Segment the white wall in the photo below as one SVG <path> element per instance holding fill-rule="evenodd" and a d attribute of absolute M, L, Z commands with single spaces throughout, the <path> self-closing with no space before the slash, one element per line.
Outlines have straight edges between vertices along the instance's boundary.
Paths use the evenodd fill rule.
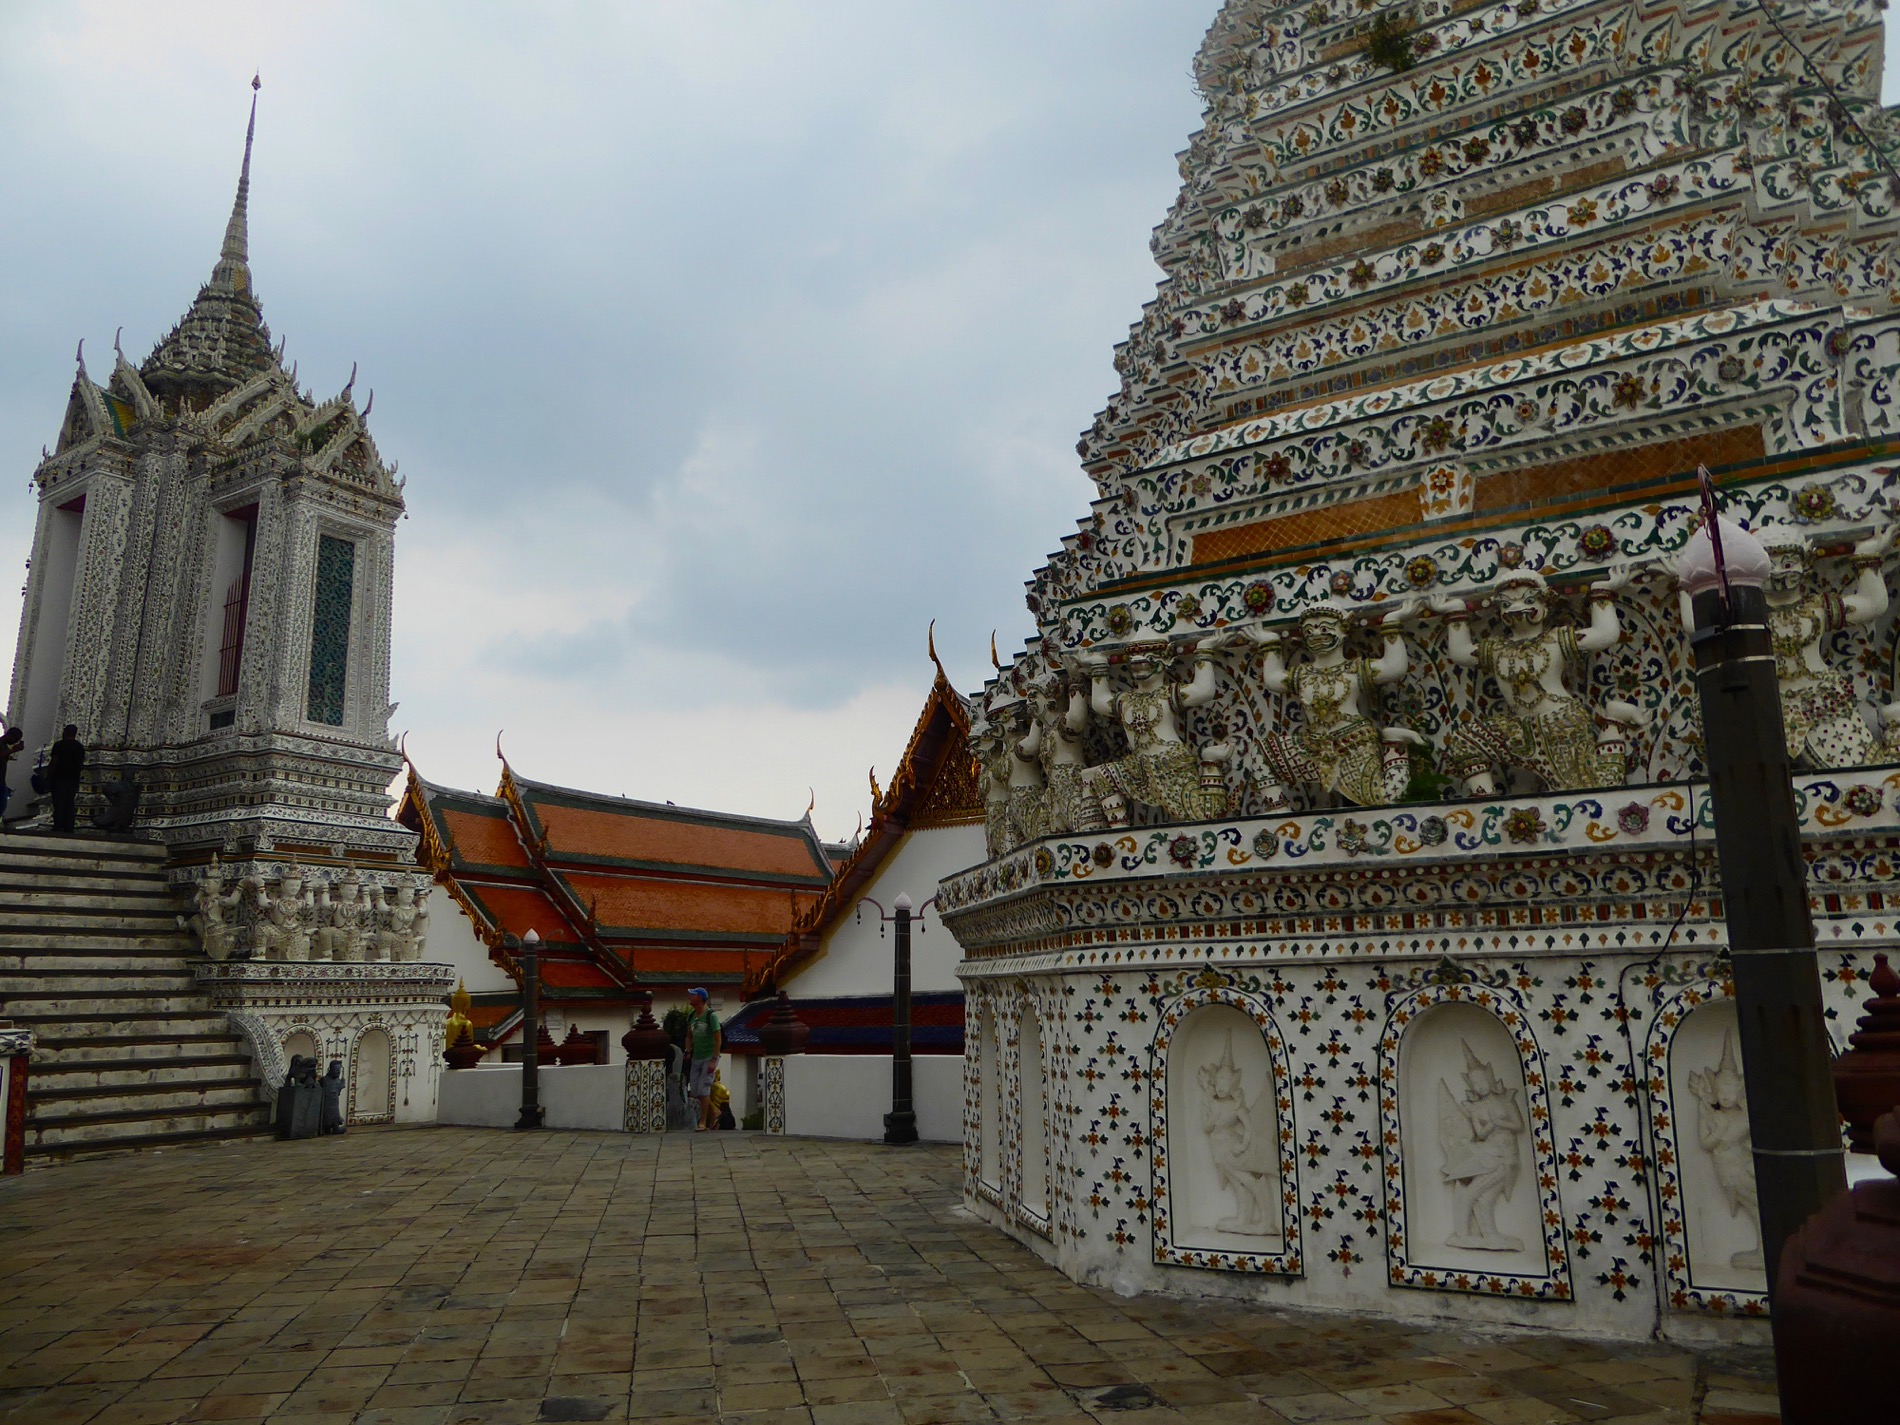
<path fill-rule="evenodd" d="M 817 957 L 789 978 L 783 987 L 793 999 L 892 993 L 893 943 L 888 925 L 880 939 L 880 923 L 868 906 L 861 925 L 849 909 L 824 933 Z M 876 899 L 889 911 L 900 892 L 907 892 L 916 905 L 934 896 L 940 879 L 983 862 L 985 857 L 982 825 L 963 825 L 908 831 L 861 893 Z M 918 992 L 963 990 L 954 972 L 963 955 L 954 937 L 941 924 L 933 908 L 926 913 L 925 932 L 912 934 L 912 990 Z"/>
<path fill-rule="evenodd" d="M 624 1131 L 625 1069 L 620 1065 L 599 1066 L 541 1066 L 537 1082 L 537 1099 L 544 1109 L 545 1128 Z M 512 1127 L 518 1119 L 521 1102 L 521 1069 L 519 1065 L 484 1066 L 443 1072 L 438 1093 L 437 1123 L 467 1126 Z"/>
<path fill-rule="evenodd" d="M 799 1054 L 786 1057 L 786 1130 L 788 1134 L 866 1140 L 881 1139 L 892 1100 L 892 1058 L 884 1055 L 825 1055 Z M 913 1055 L 913 1103 L 919 1136 L 926 1142 L 958 1142 L 962 1141 L 963 1057 L 959 1055 Z"/>
<path fill-rule="evenodd" d="M 428 963 L 449 963 L 471 993 L 516 992 L 514 981 L 490 959 L 487 947 L 476 934 L 466 914 L 445 887 L 433 883 L 427 892 L 426 903 L 429 918 L 428 933 L 422 956 Z"/>

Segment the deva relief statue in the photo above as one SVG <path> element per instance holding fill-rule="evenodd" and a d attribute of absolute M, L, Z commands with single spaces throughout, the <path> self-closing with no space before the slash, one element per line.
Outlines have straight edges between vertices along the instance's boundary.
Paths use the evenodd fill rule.
<path fill-rule="evenodd" d="M 1755 1246 L 1732 1255 L 1730 1265 L 1735 1268 L 1762 1270 L 1764 1260 L 1760 1245 L 1757 1189 L 1743 1075 L 1737 1063 L 1731 1031 L 1724 1034 L 1722 1054 L 1716 1067 L 1689 1074 L 1689 1088 L 1697 1107 L 1697 1142 L 1709 1156 L 1731 1217 L 1739 1218 L 1755 1236 Z"/>
<path fill-rule="evenodd" d="M 1447 652 L 1452 662 L 1490 676 L 1502 696 L 1505 711 L 1454 727 L 1446 738 L 1446 769 L 1463 780 L 1467 796 L 1490 797 L 1499 794 L 1498 771 L 1526 773 L 1551 792 L 1621 785 L 1627 770 L 1629 728 L 1642 726 L 1643 717 L 1632 704 L 1608 699 L 1599 717 L 1570 685 L 1570 677 L 1581 673 L 1585 655 L 1609 649 L 1620 637 L 1620 621 L 1613 596 L 1632 581 L 1635 571 L 1625 565 L 1590 587 L 1590 622 L 1584 630 L 1548 623 L 1556 597 L 1540 573 L 1522 570 L 1501 580 L 1492 599 L 1508 630 L 1503 636 L 1473 640 L 1466 601 L 1456 597 L 1433 598 L 1431 608 L 1448 619 Z"/>
<path fill-rule="evenodd" d="M 1228 1029 L 1221 1059 L 1197 1069 L 1197 1082 L 1201 1093 L 1200 1123 L 1209 1140 L 1219 1187 L 1233 1193 L 1238 1211 L 1215 1224 L 1218 1231 L 1251 1236 L 1278 1235 L 1282 1230 L 1280 1197 L 1277 1184 L 1279 1165 L 1278 1127 L 1271 1085 L 1264 1085 L 1249 1102 L 1233 1052 L 1233 1031 Z"/>
<path fill-rule="evenodd" d="M 1289 667 L 1281 650 L 1281 634 L 1275 629 L 1247 629 L 1247 636 L 1264 650 L 1262 676 L 1267 689 L 1299 702 L 1304 721 L 1298 732 L 1266 734 L 1263 751 L 1275 780 L 1263 790 L 1261 812 L 1272 813 L 1289 809 L 1288 785 L 1304 787 L 1321 796 L 1334 795 L 1360 807 L 1399 801 L 1411 777 L 1410 747 L 1426 740 L 1410 728 L 1377 726 L 1370 715 L 1378 688 L 1403 680 L 1410 664 L 1400 625 L 1417 612 L 1417 602 L 1407 599 L 1381 619 L 1383 650 L 1378 658 L 1347 659 L 1345 649 L 1350 617 L 1344 609 L 1326 603 L 1306 610 L 1299 619 L 1299 637 L 1308 658 Z"/>
<path fill-rule="evenodd" d="M 1036 758 L 1042 770 L 1046 793 L 1044 812 L 1045 830 L 1050 833 L 1065 833 L 1081 829 L 1100 818 L 1090 813 L 1084 779 L 1086 759 L 1083 741 L 1089 710 L 1089 688 L 1077 679 L 1073 684 L 1064 671 L 1057 668 L 1037 681 L 1032 691 L 1033 721 L 1019 749 L 1019 755 Z"/>
<path fill-rule="evenodd" d="M 1526 1244 L 1501 1230 L 1496 1220 L 1499 1203 L 1509 1200 L 1521 1174 L 1528 1123 L 1519 1090 L 1508 1086 L 1464 1043 L 1464 1095 L 1456 1095 L 1442 1078 L 1438 1090 L 1438 1117 L 1443 1164 L 1442 1177 L 1452 1191 L 1454 1227 L 1446 1242 L 1449 1247 L 1493 1251 L 1520 1251 Z"/>

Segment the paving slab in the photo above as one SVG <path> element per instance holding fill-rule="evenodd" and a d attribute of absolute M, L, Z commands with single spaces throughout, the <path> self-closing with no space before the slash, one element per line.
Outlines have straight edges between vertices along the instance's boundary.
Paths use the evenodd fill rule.
<path fill-rule="evenodd" d="M 1209 1301 L 1124 1297 L 1068 1281 L 1023 1246 L 961 1210 L 958 1150 L 727 1134 L 663 1136 L 426 1128 L 369 1130 L 301 1144 L 264 1141 L 82 1161 L 0 1181 L 6 1300 L 0 1311 L 0 1421 L 10 1425 L 169 1425 L 223 1419 L 325 1425 L 495 1425 L 562 1420 L 908 1425 L 1019 1421 L 1048 1425 L 1287 1425 L 1291 1422 L 1378 1421 L 1409 1425 L 1561 1425 L 1595 1419 L 1630 1425 L 1771 1425 L 1773 1366 L 1763 1354 L 1702 1355 L 1663 1345 L 1457 1329 Z"/>

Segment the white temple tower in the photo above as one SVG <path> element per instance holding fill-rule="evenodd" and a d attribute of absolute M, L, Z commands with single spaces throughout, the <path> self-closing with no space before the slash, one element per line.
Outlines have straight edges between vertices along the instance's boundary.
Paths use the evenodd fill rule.
<path fill-rule="evenodd" d="M 33 474 L 41 498 L 7 717 L 24 728 L 31 759 L 73 722 L 98 772 L 130 765 L 145 788 L 142 822 L 173 846 L 256 853 L 301 844 L 378 860 L 404 852 L 414 838 L 388 820 L 388 785 L 400 763 L 388 733 L 393 526 L 404 510 L 400 485 L 377 451 L 349 386 L 320 404 L 301 392 L 261 316 L 247 260 L 247 206 L 255 96 L 236 197 L 217 264 L 185 314 L 136 369 L 117 349 L 108 381 L 91 378 L 82 352 L 56 446 Z"/>

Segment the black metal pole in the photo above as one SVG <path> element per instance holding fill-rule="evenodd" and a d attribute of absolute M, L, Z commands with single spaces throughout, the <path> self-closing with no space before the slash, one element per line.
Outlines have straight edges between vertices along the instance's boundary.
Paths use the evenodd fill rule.
<path fill-rule="evenodd" d="M 1768 1289 L 1774 1293 L 1781 1251 L 1791 1233 L 1847 1187 L 1805 873 L 1764 590 L 1737 582 L 1731 587 L 1726 611 L 1718 587 L 1696 593 L 1693 600 L 1695 631 L 1691 636 L 1736 997 Z"/>
<path fill-rule="evenodd" d="M 541 1128 L 544 1111 L 538 1102 L 538 935 L 531 930 L 522 943 L 523 995 L 523 1021 L 522 1102 L 519 1119 L 514 1127 L 518 1130 Z"/>
<path fill-rule="evenodd" d="M 885 1118 L 884 1143 L 894 1145 L 915 1143 L 918 1138 L 913 1102 L 911 1047 L 911 956 L 910 935 L 912 911 L 907 897 L 900 895 L 895 906 L 895 951 L 893 1013 L 893 1109 Z"/>

